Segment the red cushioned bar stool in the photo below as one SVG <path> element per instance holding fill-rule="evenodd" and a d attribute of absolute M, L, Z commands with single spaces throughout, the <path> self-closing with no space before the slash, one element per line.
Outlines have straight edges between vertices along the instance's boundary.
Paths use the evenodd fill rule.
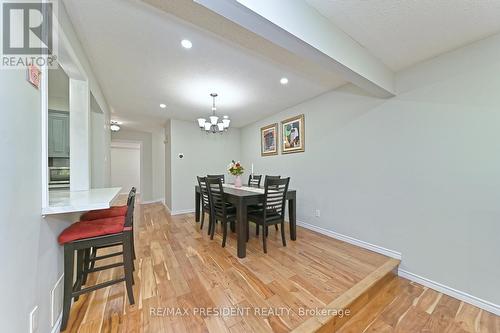
<path fill-rule="evenodd" d="M 120 206 L 114 206 L 107 209 L 93 210 L 85 213 L 80 217 L 80 221 L 90 221 L 121 216 L 125 216 L 128 208 L 131 203 L 133 197 L 136 193 L 136 188 L 133 186 L 129 193 L 126 205 Z M 84 251 L 84 269 L 82 283 L 85 284 L 87 280 L 88 274 L 90 272 L 94 269 L 96 261 L 102 260 L 116 256 L 122 255 L 122 252 L 117 252 L 100 256 L 97 255 L 97 250 L 115 246 L 120 244 L 108 244 L 110 245 L 89 248 Z M 131 238 L 132 246 L 132 252 L 134 261 L 136 258 L 134 242 L 134 237 Z M 134 264 L 132 269 L 135 270 Z M 132 234 L 133 232 L 133 224 L 132 227 Z"/>
<path fill-rule="evenodd" d="M 133 287 L 133 250 L 132 246 L 133 232 L 133 216 L 135 201 L 135 191 L 130 194 L 130 199 L 125 216 L 118 216 L 86 221 L 78 221 L 67 228 L 59 235 L 58 240 L 60 244 L 64 246 L 64 284 L 63 311 L 61 327 L 61 331 L 65 330 L 68 322 L 72 299 L 77 300 L 80 295 L 118 283 L 125 281 L 129 303 L 134 305 Z M 103 266 L 96 267 L 88 270 L 84 263 L 85 252 L 92 248 L 101 248 L 116 245 L 122 245 L 123 249 L 120 253 L 124 261 Z M 94 285 L 82 289 L 83 279 L 86 273 L 121 267 L 125 268 L 123 277 Z M 76 268 L 76 280 L 73 284 L 73 274 L 75 266 L 74 257 L 75 252 L 77 253 Z"/>

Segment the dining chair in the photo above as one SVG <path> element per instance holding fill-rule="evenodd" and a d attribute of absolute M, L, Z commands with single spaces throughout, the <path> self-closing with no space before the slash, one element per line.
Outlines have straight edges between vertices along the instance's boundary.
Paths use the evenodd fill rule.
<path fill-rule="evenodd" d="M 266 175 L 264 179 L 264 186 L 265 186 L 268 180 L 272 180 L 281 179 L 281 176 L 272 176 Z M 262 204 L 256 204 L 258 205 L 253 205 L 249 206 L 249 212 L 251 212 L 257 210 L 261 210 L 262 208 Z M 259 232 L 260 228 L 259 225 L 256 225 L 256 236 L 259 236 Z M 275 224 L 275 229 L 278 230 L 278 226 L 276 225 Z M 266 233 L 268 234 L 268 229 L 265 229 Z"/>
<path fill-rule="evenodd" d="M 260 187 L 261 179 L 262 179 L 262 175 L 254 175 L 250 174 L 249 177 L 248 182 L 248 186 L 259 187 Z"/>
<path fill-rule="evenodd" d="M 207 175 L 207 178 L 220 178 L 222 183 L 224 184 L 225 182 L 225 175 L 221 174 L 219 175 Z"/>
<path fill-rule="evenodd" d="M 209 223 L 208 234 L 210 234 L 211 227 L 212 221 L 211 221 L 209 196 L 208 193 L 207 185 L 206 181 L 207 177 L 197 177 L 198 182 L 200 190 L 201 197 L 202 211 L 200 230 L 202 230 L 204 224 L 205 214 L 205 213 L 209 214 Z"/>
<path fill-rule="evenodd" d="M 223 231 L 222 247 L 225 247 L 226 243 L 227 235 L 227 226 L 228 222 L 233 223 L 236 221 L 236 209 L 225 201 L 224 192 L 221 179 L 219 178 L 211 178 L 207 177 L 206 181 L 208 192 L 210 206 L 211 216 L 211 233 L 210 239 L 213 239 L 216 227 L 216 222 L 220 220 Z"/>
<path fill-rule="evenodd" d="M 285 213 L 286 199 L 290 178 L 285 178 L 281 179 L 268 179 L 265 186 L 264 201 L 263 209 L 249 213 L 248 216 L 248 220 L 257 224 L 263 227 L 262 237 L 263 241 L 263 247 L 264 253 L 267 253 L 267 246 L 266 241 L 268 234 L 267 230 L 269 225 L 281 225 L 281 237 L 283 246 L 286 246 L 285 231 Z"/>
<path fill-rule="evenodd" d="M 281 176 L 277 175 L 279 176 L 272 176 L 266 175 L 264 179 L 264 186 L 265 186 L 268 180 L 272 180 L 281 179 Z"/>

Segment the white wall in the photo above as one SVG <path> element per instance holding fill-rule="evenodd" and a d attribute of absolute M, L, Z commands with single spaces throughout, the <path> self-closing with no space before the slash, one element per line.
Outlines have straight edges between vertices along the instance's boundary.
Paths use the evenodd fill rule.
<path fill-rule="evenodd" d="M 242 161 L 246 164 L 253 162 L 257 173 L 279 174 L 291 177 L 291 187 L 298 190 L 298 220 L 403 253 L 402 267 L 411 272 L 499 305 L 500 291 L 498 284 L 500 273 L 500 153 L 500 35 L 452 53 L 442 56 L 398 74 L 399 97 L 385 100 L 367 96 L 353 87 L 346 87 L 321 96 L 242 129 L 241 138 Z M 306 133 L 306 153 L 266 157 L 260 157 L 260 127 L 301 113 L 305 113 Z M 321 209 L 321 217 L 315 217 L 315 209 Z"/>
<path fill-rule="evenodd" d="M 112 187 L 122 187 L 122 193 L 127 193 L 132 187 L 136 188 L 139 194 L 141 190 L 140 183 L 141 149 L 140 144 L 128 144 L 112 143 L 111 152 L 111 181 Z"/>
<path fill-rule="evenodd" d="M 165 162 L 165 173 L 164 182 L 165 190 L 164 188 L 165 196 L 165 205 L 168 207 L 172 207 L 172 171 L 171 160 L 172 162 L 171 153 L 171 120 L 167 120 L 164 130 L 165 144 L 165 150 L 164 154 Z"/>
<path fill-rule="evenodd" d="M 42 218 L 41 213 L 42 200 L 41 119 L 41 93 L 26 81 L 26 70 L 0 70 L 0 174 L 2 186 L 0 193 L 0 251 L 3 255 L 0 281 L 2 296 L 0 300 L 0 327 L 3 332 L 29 332 L 29 313 L 36 304 L 39 308 L 39 333 L 49 333 L 52 329 L 50 322 L 50 292 L 63 272 L 63 259 L 62 248 L 57 242 L 57 235 L 78 217 L 66 214 Z M 107 112 L 108 108 L 105 100 L 97 84 L 83 52 L 77 52 L 80 61 L 85 64 L 85 69 L 90 79 L 91 88 L 99 97 L 99 102 Z M 70 42 L 80 51 L 80 47 L 61 3 L 59 17 L 65 31 L 69 36 Z"/>
<path fill-rule="evenodd" d="M 222 135 L 217 135 L 202 133 L 195 122 L 189 122 L 171 119 L 170 122 L 170 130 L 167 125 L 167 131 L 171 146 L 171 206 L 168 207 L 173 213 L 189 211 L 194 211 L 194 187 L 197 182 L 196 176 L 203 176 L 209 174 L 226 174 L 226 178 L 228 177 L 226 167 L 230 163 L 232 159 L 238 160 L 240 157 L 240 130 L 236 128 L 232 128 L 226 133 Z M 180 160 L 179 153 L 183 153 L 184 157 Z"/>
<path fill-rule="evenodd" d="M 90 123 L 91 137 L 90 136 L 91 144 L 91 188 L 101 188 L 109 186 L 110 174 L 110 142 L 111 132 L 108 127 L 109 121 L 97 103 L 92 94 L 91 99 L 91 119 Z"/>
<path fill-rule="evenodd" d="M 144 201 L 163 201 L 165 196 L 164 192 L 165 162 L 163 142 L 164 139 L 163 128 L 153 129 L 149 132 L 128 129 L 124 128 L 118 132 L 112 132 L 112 141 L 137 142 L 142 144 L 141 155 L 141 199 Z"/>

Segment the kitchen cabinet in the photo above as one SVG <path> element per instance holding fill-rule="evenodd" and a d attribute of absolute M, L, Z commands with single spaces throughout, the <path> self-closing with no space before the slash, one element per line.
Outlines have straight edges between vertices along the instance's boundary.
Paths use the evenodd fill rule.
<path fill-rule="evenodd" d="M 69 114 L 68 112 L 49 110 L 48 119 L 48 157 L 69 158 L 70 153 L 69 148 Z"/>

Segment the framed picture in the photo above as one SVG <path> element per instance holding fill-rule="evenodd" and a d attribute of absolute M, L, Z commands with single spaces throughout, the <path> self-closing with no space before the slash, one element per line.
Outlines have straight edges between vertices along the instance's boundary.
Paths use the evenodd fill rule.
<path fill-rule="evenodd" d="M 279 124 L 275 123 L 262 128 L 261 129 L 261 155 L 264 156 L 278 155 L 278 125 Z"/>
<path fill-rule="evenodd" d="M 281 121 L 282 133 L 282 153 L 284 154 L 301 152 L 305 152 L 305 119 L 303 114 L 298 116 Z"/>

